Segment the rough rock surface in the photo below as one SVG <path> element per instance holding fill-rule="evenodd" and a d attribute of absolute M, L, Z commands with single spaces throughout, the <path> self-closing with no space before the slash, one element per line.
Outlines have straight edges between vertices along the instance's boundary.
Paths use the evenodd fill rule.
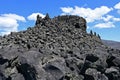
<path fill-rule="evenodd" d="M 54 18 L 50 18 L 48 14 L 47 14 L 45 18 L 41 18 L 38 14 L 36 22 L 34 27 L 30 28 L 29 28 L 25 31 L 17 32 L 13 32 L 10 34 L 6 36 L 1 37 L 0 40 L 0 80 L 120 80 L 120 50 L 114 49 L 112 49 L 104 45 L 99 37 L 93 34 L 87 33 L 86 30 L 87 26 L 86 25 L 86 21 L 84 18 L 76 16 L 71 15 L 59 16 Z"/>

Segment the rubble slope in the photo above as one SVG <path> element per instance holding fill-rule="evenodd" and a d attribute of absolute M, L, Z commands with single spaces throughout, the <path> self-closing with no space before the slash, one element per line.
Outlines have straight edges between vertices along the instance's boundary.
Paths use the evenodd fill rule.
<path fill-rule="evenodd" d="M 1 37 L 0 42 L 0 80 L 120 80 L 120 52 L 119 50 L 110 48 L 104 45 L 101 40 L 100 37 L 95 34 L 87 33 L 86 30 L 87 26 L 86 24 L 86 20 L 83 18 L 78 16 L 70 15 L 59 16 L 52 18 L 50 18 L 48 14 L 47 14 L 45 18 L 41 18 L 38 14 L 36 22 L 34 27 L 30 27 L 25 31 L 16 32 L 12 32 L 9 35 Z"/>

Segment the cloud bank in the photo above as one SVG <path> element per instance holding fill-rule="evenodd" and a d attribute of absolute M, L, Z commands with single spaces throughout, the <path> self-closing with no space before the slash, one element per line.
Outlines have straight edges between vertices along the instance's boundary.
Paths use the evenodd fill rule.
<path fill-rule="evenodd" d="M 95 9 L 81 7 L 77 6 L 73 7 L 61 7 L 62 13 L 61 15 L 68 15 L 66 14 L 71 15 L 76 15 L 84 17 L 87 21 L 89 23 L 96 23 L 94 26 L 94 28 L 111 28 L 115 27 L 115 24 L 113 23 L 120 21 L 120 18 L 118 18 L 114 16 L 109 14 L 111 12 L 116 9 L 118 9 L 118 13 L 120 10 L 120 3 L 117 4 L 113 7 L 102 6 L 94 8 Z"/>
<path fill-rule="evenodd" d="M 13 14 L 9 13 L 11 14 L 1 14 L 0 17 L 0 35 L 10 34 L 8 33 L 13 32 L 19 31 L 18 30 L 18 25 L 19 27 L 18 21 L 26 22 L 24 21 L 26 21 L 24 17 L 19 15 Z"/>
<path fill-rule="evenodd" d="M 102 6 L 98 8 L 93 9 L 89 8 L 85 8 L 76 6 L 74 8 L 70 7 L 63 7 L 60 9 L 64 12 L 61 14 L 65 15 L 64 14 L 76 15 L 81 16 L 85 18 L 86 18 L 87 22 L 94 22 L 95 20 L 99 20 L 100 18 L 108 13 L 113 9 L 111 8 L 109 8 L 105 6 Z"/>
<path fill-rule="evenodd" d="M 99 23 L 94 26 L 96 28 L 111 28 L 116 26 L 112 23 L 114 22 L 107 22 L 105 23 Z"/>
<path fill-rule="evenodd" d="M 22 21 L 20 22 L 26 22 L 26 21 L 25 17 L 15 14 L 8 13 L 10 14 L 0 14 L 0 35 L 3 35 L 1 36 L 9 34 L 11 32 L 17 32 L 18 30 L 18 26 L 19 26 L 18 22 Z M 46 16 L 41 13 L 33 13 L 27 17 L 28 21 L 31 20 L 36 20 L 36 17 L 38 14 L 43 18 Z"/>

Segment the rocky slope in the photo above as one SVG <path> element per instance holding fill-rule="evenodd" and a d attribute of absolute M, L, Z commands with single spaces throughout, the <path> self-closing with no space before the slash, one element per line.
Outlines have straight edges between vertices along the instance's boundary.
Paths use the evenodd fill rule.
<path fill-rule="evenodd" d="M 55 17 L 56 18 L 49 18 L 49 17 L 48 13 L 45 18 L 42 19 L 38 14 L 37 19 L 37 20 L 34 27 L 33 28 L 29 28 L 25 31 L 17 32 L 13 32 L 9 35 L 1 37 L 0 42 L 0 80 L 120 80 L 120 51 L 116 49 L 112 49 L 104 45 L 101 40 L 100 37 L 96 36 L 96 34 L 91 34 L 86 32 L 87 24 L 86 26 L 86 21 L 85 19 L 81 17 L 68 15 Z"/>

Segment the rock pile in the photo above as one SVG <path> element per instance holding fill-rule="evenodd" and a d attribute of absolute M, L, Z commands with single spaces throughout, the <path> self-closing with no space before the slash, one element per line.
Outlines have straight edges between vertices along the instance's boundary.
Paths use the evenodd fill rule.
<path fill-rule="evenodd" d="M 92 33 L 87 33 L 86 30 L 87 27 L 85 18 L 80 17 L 71 15 L 59 16 L 54 18 L 50 18 L 48 14 L 47 14 L 45 18 L 41 18 L 38 14 L 36 22 L 34 27 L 29 27 L 26 31 L 16 32 L 11 32 L 11 34 L 4 36 L 0 38 L 0 80 L 120 80 L 120 51 L 116 49 L 116 50 L 112 49 L 108 47 L 103 44 L 100 38 L 100 36 L 97 36 Z"/>

